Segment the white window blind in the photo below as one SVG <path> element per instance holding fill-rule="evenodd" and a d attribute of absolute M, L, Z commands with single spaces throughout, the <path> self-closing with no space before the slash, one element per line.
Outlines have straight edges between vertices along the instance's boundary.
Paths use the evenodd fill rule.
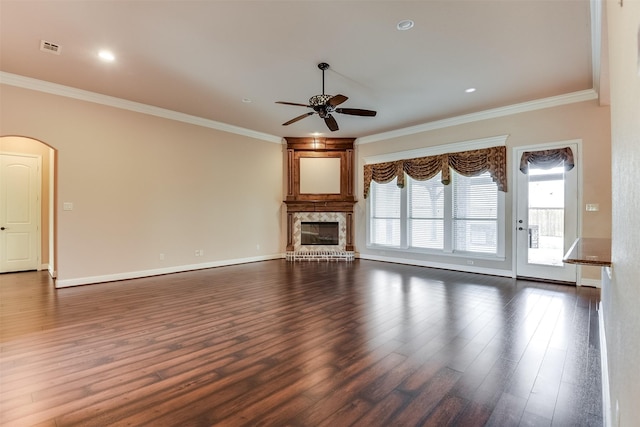
<path fill-rule="evenodd" d="M 395 180 L 386 184 L 372 183 L 369 210 L 369 245 L 393 247 L 407 251 L 423 251 L 449 253 L 477 254 L 483 256 L 502 256 L 504 249 L 503 234 L 498 229 L 498 224 L 503 224 L 504 212 L 504 197 L 500 198 L 496 183 L 492 179 L 488 172 L 474 177 L 465 177 L 451 170 L 451 185 L 442 185 L 440 173 L 428 181 L 419 181 L 406 176 L 406 187 L 402 189 L 398 188 Z"/>
<path fill-rule="evenodd" d="M 441 172 L 430 180 L 422 181 L 415 180 L 409 177 L 407 181 L 408 185 L 408 216 L 409 246 L 419 248 L 438 249 L 442 250 L 444 246 L 444 186 L 441 182 Z"/>
<path fill-rule="evenodd" d="M 373 183 L 371 190 L 370 240 L 370 244 L 389 246 L 400 246 L 401 240 L 401 190 L 397 185 L 397 180 L 395 179 L 389 183 L 383 184 Z"/>
<path fill-rule="evenodd" d="M 452 173 L 453 183 L 453 247 L 455 251 L 488 253 L 496 255 L 498 248 L 497 236 L 498 208 L 497 185 L 493 182 L 490 173 L 486 172 L 480 176 L 466 177 L 456 173 Z"/>

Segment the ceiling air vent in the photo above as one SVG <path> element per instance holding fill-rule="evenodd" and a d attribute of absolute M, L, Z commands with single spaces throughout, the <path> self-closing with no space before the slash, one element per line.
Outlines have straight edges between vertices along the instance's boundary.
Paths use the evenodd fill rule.
<path fill-rule="evenodd" d="M 48 52 L 53 54 L 60 55 L 61 47 L 58 45 L 54 43 L 43 40 L 41 40 L 40 49 L 41 51 Z"/>

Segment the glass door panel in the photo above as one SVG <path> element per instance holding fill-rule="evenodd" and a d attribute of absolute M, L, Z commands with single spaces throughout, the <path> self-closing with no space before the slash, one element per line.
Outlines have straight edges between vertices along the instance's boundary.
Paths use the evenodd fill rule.
<path fill-rule="evenodd" d="M 528 263 L 556 266 L 561 266 L 564 253 L 564 168 L 558 168 L 547 170 L 530 168 L 529 167 L 528 179 Z"/>

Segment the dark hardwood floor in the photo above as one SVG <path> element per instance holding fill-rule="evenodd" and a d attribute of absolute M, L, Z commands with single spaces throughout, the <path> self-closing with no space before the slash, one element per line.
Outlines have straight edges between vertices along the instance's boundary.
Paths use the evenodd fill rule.
<path fill-rule="evenodd" d="M 353 262 L 289 262 L 278 260 L 133 280 L 55 290 L 46 271 L 0 275 L 0 424 L 22 426 L 178 425 L 183 426 L 288 426 L 484 426 L 602 425 L 602 411 L 597 307 L 600 297 L 597 290 L 361 260 Z"/>

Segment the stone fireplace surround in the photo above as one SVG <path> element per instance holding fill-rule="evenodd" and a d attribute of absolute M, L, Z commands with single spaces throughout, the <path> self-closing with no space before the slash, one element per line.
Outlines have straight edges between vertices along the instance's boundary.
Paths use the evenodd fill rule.
<path fill-rule="evenodd" d="M 354 165 L 353 146 L 354 138 L 295 138 L 287 137 L 287 192 L 285 202 L 287 210 L 287 238 L 286 259 L 291 261 L 300 260 L 343 260 L 350 261 L 354 260 L 355 250 L 353 243 L 353 207 L 356 202 L 353 192 L 353 169 Z M 319 158 L 340 158 L 340 194 L 305 194 L 300 192 L 300 158 Z M 301 245 L 301 222 L 339 222 L 339 244 L 327 246 L 309 246 Z"/>
<path fill-rule="evenodd" d="M 351 261 L 355 258 L 353 250 L 347 251 L 347 215 L 343 212 L 299 212 L 293 214 L 292 236 L 293 246 L 293 251 L 287 251 L 287 260 L 320 260 L 324 259 L 329 260 L 343 260 Z M 301 245 L 301 222 L 338 222 L 339 240 L 338 245 L 331 245 L 327 246 L 317 245 Z"/>

